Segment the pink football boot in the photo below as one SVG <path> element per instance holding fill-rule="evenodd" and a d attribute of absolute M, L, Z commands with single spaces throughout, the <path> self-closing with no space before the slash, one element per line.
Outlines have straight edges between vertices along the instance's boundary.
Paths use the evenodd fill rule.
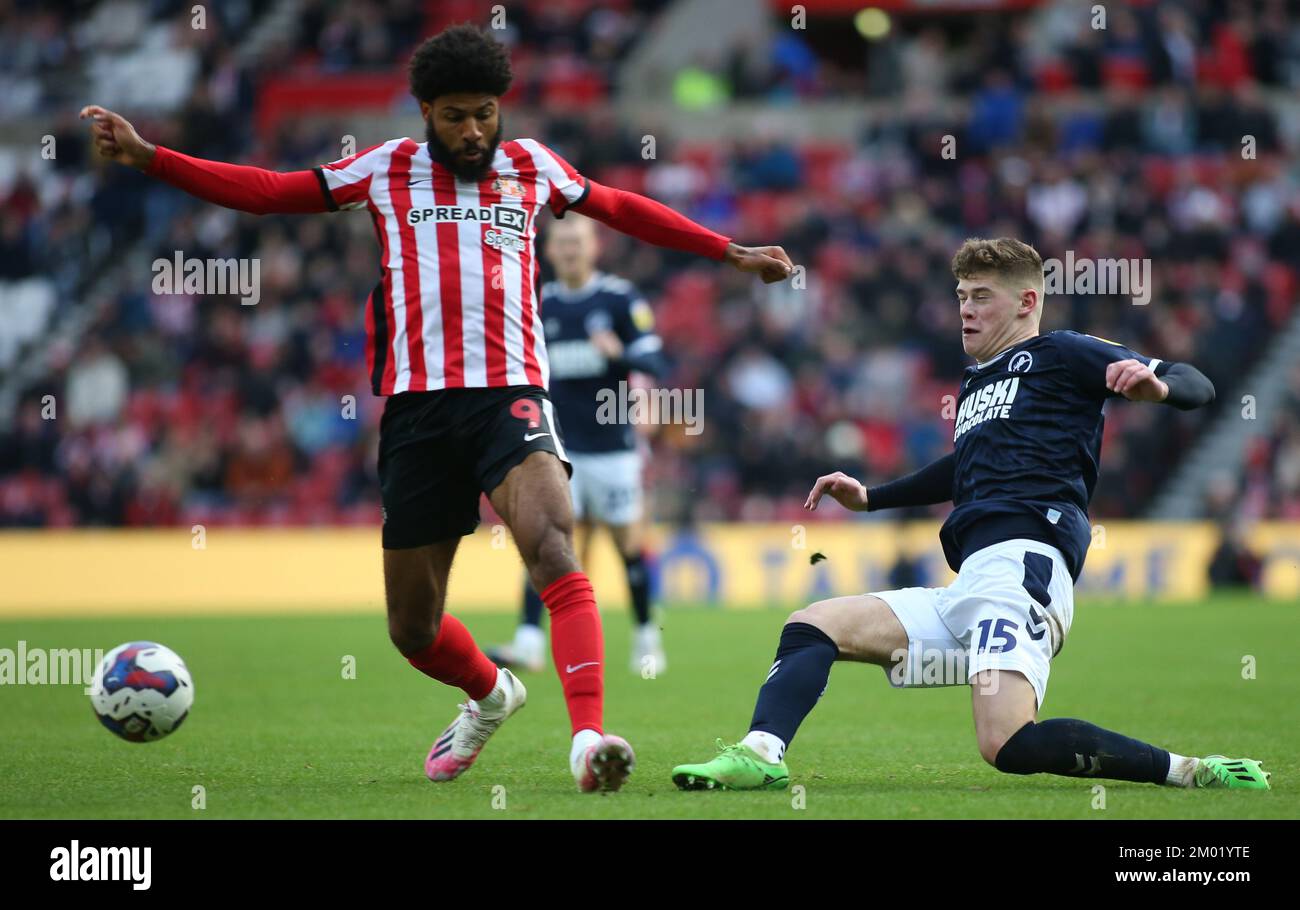
<path fill-rule="evenodd" d="M 514 713 L 526 703 L 526 689 L 509 670 L 500 669 L 498 679 L 505 692 L 504 707 L 490 713 L 473 700 L 459 706 L 460 713 L 435 741 L 426 759 L 425 766 L 426 777 L 436 782 L 453 780 L 467 770 L 474 763 L 487 739 Z"/>
<path fill-rule="evenodd" d="M 623 785 L 635 767 L 635 755 L 629 743 L 621 737 L 607 734 L 586 750 L 579 765 L 574 771 L 580 792 L 617 791 Z"/>

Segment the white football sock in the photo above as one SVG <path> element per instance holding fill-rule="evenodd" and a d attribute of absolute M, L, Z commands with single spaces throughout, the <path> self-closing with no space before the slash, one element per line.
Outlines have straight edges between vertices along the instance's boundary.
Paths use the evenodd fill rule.
<path fill-rule="evenodd" d="M 1195 782 L 1195 771 L 1199 762 L 1198 758 L 1181 756 L 1170 752 L 1170 765 L 1165 784 L 1184 787 L 1193 787 Z"/>
<path fill-rule="evenodd" d="M 601 740 L 603 734 L 591 729 L 584 729 L 579 731 L 574 735 L 569 759 L 571 769 L 576 776 L 582 769 L 582 760 L 587 750 Z"/>
<path fill-rule="evenodd" d="M 772 734 L 760 731 L 751 731 L 742 739 L 742 744 L 750 748 L 760 756 L 764 761 L 775 764 L 782 760 L 786 745 L 784 741 Z"/>
<path fill-rule="evenodd" d="M 498 667 L 495 685 L 490 693 L 482 699 L 474 700 L 481 713 L 489 716 L 498 714 L 505 709 L 507 695 L 505 687 L 506 683 L 502 670 Z"/>

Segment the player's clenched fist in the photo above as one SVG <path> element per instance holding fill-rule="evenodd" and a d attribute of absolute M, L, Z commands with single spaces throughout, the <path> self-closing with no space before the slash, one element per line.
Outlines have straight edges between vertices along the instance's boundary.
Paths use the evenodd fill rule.
<path fill-rule="evenodd" d="M 822 496 L 829 495 L 847 509 L 855 511 L 866 511 L 868 498 L 866 488 L 858 481 L 839 471 L 818 478 L 804 506 L 808 510 L 815 510 Z"/>
<path fill-rule="evenodd" d="M 1161 402 L 1168 396 L 1168 386 L 1158 378 L 1150 367 L 1133 358 L 1110 363 L 1107 367 L 1106 376 L 1106 385 L 1109 390 L 1121 395 L 1129 400 L 1138 401 Z"/>
<path fill-rule="evenodd" d="M 769 284 L 786 279 L 793 273 L 794 265 L 787 253 L 779 246 L 745 247 L 730 242 L 724 254 L 724 259 L 741 271 L 758 274 L 764 282 Z"/>
<path fill-rule="evenodd" d="M 125 165 L 142 169 L 147 168 L 155 153 L 155 146 L 143 140 L 130 123 L 118 114 L 95 105 L 89 105 L 80 110 L 81 119 L 92 118 L 91 135 L 93 143 L 101 156 Z"/>

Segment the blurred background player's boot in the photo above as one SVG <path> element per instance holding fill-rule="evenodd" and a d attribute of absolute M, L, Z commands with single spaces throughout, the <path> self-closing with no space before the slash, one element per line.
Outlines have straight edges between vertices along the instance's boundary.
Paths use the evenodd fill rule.
<path fill-rule="evenodd" d="M 520 624 L 511 643 L 496 646 L 485 651 L 489 659 L 500 667 L 531 672 L 541 672 L 545 667 L 545 657 L 547 649 L 546 637 L 540 626 L 529 624 Z"/>
<path fill-rule="evenodd" d="M 660 630 L 653 621 L 634 627 L 630 657 L 630 670 L 634 673 L 640 674 L 649 668 L 651 677 L 666 672 L 667 663 Z"/>

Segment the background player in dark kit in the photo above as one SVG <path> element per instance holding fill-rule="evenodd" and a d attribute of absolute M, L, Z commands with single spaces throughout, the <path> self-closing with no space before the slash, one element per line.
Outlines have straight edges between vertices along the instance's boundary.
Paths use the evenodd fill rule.
<path fill-rule="evenodd" d="M 656 675 L 667 669 L 659 627 L 651 618 L 650 581 L 642 533 L 644 502 L 642 454 L 635 425 L 600 419 L 599 395 L 618 392 L 620 384 L 630 384 L 633 372 L 654 377 L 663 373 L 662 341 L 654 331 L 654 314 L 630 281 L 596 270 L 599 248 L 595 222 L 575 213 L 549 227 L 543 251 L 557 278 L 542 287 L 542 315 L 551 365 L 550 393 L 572 467 L 571 486 L 577 518 L 584 531 L 582 564 L 587 567 L 595 531 L 606 528 L 624 564 L 634 621 L 629 665 L 634 672 L 642 671 L 648 658 Z M 545 637 L 541 627 L 543 604 L 532 584 L 526 583 L 522 616 L 513 641 L 487 653 L 500 665 L 539 671 L 544 664 Z"/>

